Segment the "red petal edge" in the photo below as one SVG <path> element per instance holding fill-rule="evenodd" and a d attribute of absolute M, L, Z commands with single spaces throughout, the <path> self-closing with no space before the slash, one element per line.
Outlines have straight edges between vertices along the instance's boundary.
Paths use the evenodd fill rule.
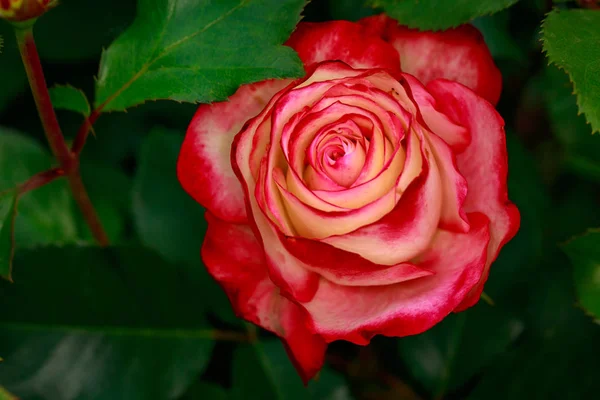
<path fill-rule="evenodd" d="M 365 18 L 359 21 L 370 33 L 379 35 L 396 49 L 400 56 L 402 71 L 415 76 L 425 85 L 435 79 L 442 78 L 462 83 L 493 104 L 497 104 L 500 97 L 502 84 L 502 75 L 496 66 L 480 32 L 471 25 L 463 25 L 455 28 L 437 32 L 412 29 L 405 26 L 399 25 L 397 21 L 382 14 Z"/>
<path fill-rule="evenodd" d="M 478 301 L 489 273 L 490 264 L 496 259 L 501 248 L 507 242 L 517 233 L 520 223 L 520 215 L 517 207 L 508 200 L 507 187 L 508 166 L 504 126 L 504 121 L 491 104 L 466 87 L 458 83 L 440 79 L 429 83 L 426 87 L 436 99 L 441 110 L 455 122 L 467 128 L 471 133 L 471 142 L 464 152 L 457 155 L 458 169 L 467 180 L 469 189 L 463 207 L 466 212 L 482 212 L 490 218 L 490 243 L 488 247 L 487 263 L 482 278 L 455 311 L 462 311 L 474 305 Z"/>
<path fill-rule="evenodd" d="M 178 158 L 177 171 L 178 179 L 185 190 L 197 201 L 221 219 L 231 222 L 243 222 L 247 221 L 243 189 L 232 169 L 230 156 L 233 139 L 247 120 L 257 115 L 277 92 L 285 87 L 292 80 L 269 80 L 253 84 L 241 86 L 228 101 L 200 105 L 189 126 Z"/>
<path fill-rule="evenodd" d="M 310 66 L 318 62 L 339 60 L 355 68 L 384 68 L 399 71 L 400 65 L 400 59 L 395 49 L 377 35 L 371 34 L 364 27 L 357 23 L 346 21 L 328 21 L 330 22 L 313 23 L 301 22 L 286 43 L 287 46 L 291 47 L 297 52 L 308 70 Z"/>
<path fill-rule="evenodd" d="M 322 368 L 327 345 L 321 336 L 311 333 L 306 324 L 306 317 L 303 309 L 295 303 L 280 295 L 279 290 L 268 277 L 263 250 L 249 226 L 229 223 L 222 220 L 207 212 L 208 229 L 202 249 L 202 257 L 210 274 L 225 290 L 237 315 L 274 333 L 280 337 L 293 363 L 305 384 Z"/>

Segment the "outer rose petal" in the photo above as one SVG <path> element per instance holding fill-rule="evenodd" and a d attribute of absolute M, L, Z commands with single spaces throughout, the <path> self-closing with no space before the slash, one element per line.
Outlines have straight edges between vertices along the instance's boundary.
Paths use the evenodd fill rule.
<path fill-rule="evenodd" d="M 355 68 L 387 68 L 398 71 L 400 67 L 400 59 L 396 50 L 377 35 L 368 33 L 364 27 L 357 23 L 346 21 L 329 21 L 331 22 L 313 23 L 301 22 L 285 44 L 296 50 L 306 67 L 319 62 L 333 60 L 340 60 Z"/>
<path fill-rule="evenodd" d="M 233 139 L 247 120 L 257 115 L 277 92 L 285 87 L 292 80 L 270 80 L 254 84 L 241 86 L 228 101 L 203 105 L 199 107 L 187 131 L 178 160 L 177 171 L 178 177 L 184 189 L 197 201 L 221 219 L 232 222 L 246 222 L 246 214 L 243 190 L 232 169 L 230 156 Z"/>
<path fill-rule="evenodd" d="M 218 219 L 207 211 L 206 216 L 209 225 L 202 251 L 202 257 L 210 273 L 222 286 L 226 291 L 237 315 L 250 321 L 278 335 L 282 340 L 291 359 L 305 383 L 319 371 L 323 364 L 326 342 L 319 336 L 311 333 L 306 326 L 303 311 L 299 306 L 279 294 L 279 290 L 268 277 L 262 249 L 249 226 L 229 223 Z"/>
<path fill-rule="evenodd" d="M 451 313 L 480 279 L 486 262 L 486 251 L 489 240 L 488 219 L 484 214 L 474 213 L 468 215 L 471 230 L 467 233 L 457 233 L 446 231 L 439 231 L 430 247 L 420 258 L 419 267 L 432 271 L 434 275 L 424 277 L 388 286 L 363 287 L 341 286 L 323 279 L 313 300 L 303 305 L 310 314 L 312 319 L 314 332 L 322 336 L 326 341 L 345 340 L 358 344 L 367 344 L 373 335 L 380 334 L 400 337 L 420 333 L 430 328 Z"/>
<path fill-rule="evenodd" d="M 502 80 L 500 72 L 496 67 L 480 32 L 474 26 L 466 25 L 440 32 L 422 31 L 398 25 L 398 22 L 382 14 L 378 16 L 364 18 L 360 21 L 370 32 L 379 34 L 383 39 L 392 44 L 399 54 L 402 70 L 417 77 L 424 85 L 435 79 L 442 78 L 459 82 L 470 88 L 493 104 L 497 103 L 500 97 Z"/>
<path fill-rule="evenodd" d="M 520 215 L 515 205 L 509 202 L 507 194 L 507 159 L 504 126 L 504 122 L 492 105 L 461 84 L 444 80 L 435 80 L 428 85 L 428 89 L 434 96 L 443 112 L 456 122 L 467 128 L 471 133 L 471 143 L 463 153 L 457 155 L 457 165 L 460 172 L 467 179 L 469 189 L 463 207 L 466 212 L 482 212 L 490 218 L 490 243 L 488 249 L 487 261 L 482 279 L 459 306 L 456 311 L 463 310 L 473 305 L 478 301 L 489 272 L 490 265 L 496 258 L 501 247 L 515 235 L 520 223 Z"/>

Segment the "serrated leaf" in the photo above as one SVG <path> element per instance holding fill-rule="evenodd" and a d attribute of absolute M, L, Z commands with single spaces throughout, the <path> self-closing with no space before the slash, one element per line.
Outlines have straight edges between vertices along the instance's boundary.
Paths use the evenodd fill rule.
<path fill-rule="evenodd" d="M 0 282 L 0 352 L 5 359 L 0 368 L 0 381 L 9 390 L 22 398 L 109 400 L 173 399 L 181 395 L 206 367 L 213 347 L 213 331 L 203 317 L 203 303 L 198 290 L 197 273 L 182 266 L 167 263 L 154 252 L 145 249 L 126 247 L 106 249 L 70 246 L 64 248 L 50 247 L 18 251 L 15 258 L 15 284 Z"/>
<path fill-rule="evenodd" d="M 18 193 L 16 189 L 0 195 L 0 276 L 12 282 L 11 274 L 15 243 L 14 238 L 14 228 L 17 211 Z"/>
<path fill-rule="evenodd" d="M 77 231 L 76 212 L 71 195 L 65 180 L 57 180 L 42 187 L 24 194 L 19 199 L 19 211 L 15 224 L 15 240 L 18 247 L 28 247 L 41 244 L 56 243 L 73 243 L 80 239 Z M 54 162 L 47 150 L 34 140 L 8 128 L 0 127 L 0 192 L 13 188 L 26 181 L 35 174 L 51 168 Z"/>
<path fill-rule="evenodd" d="M 600 12 L 589 10 L 560 10 L 556 9 L 549 13 L 542 26 L 543 40 L 543 47 L 550 61 L 568 73 L 573 83 L 580 112 L 584 113 L 594 132 L 600 131 L 600 84 L 600 37 Z"/>
<path fill-rule="evenodd" d="M 270 340 L 241 346 L 234 353 L 232 398 L 236 400 L 254 399 L 269 400 L 348 400 L 352 399 L 349 389 L 343 377 L 327 368 L 322 369 L 317 380 L 311 380 L 307 386 L 303 385 L 288 356 L 279 340 Z"/>
<path fill-rule="evenodd" d="M 424 30 L 442 30 L 457 26 L 468 22 L 478 17 L 489 15 L 509 7 L 516 3 L 519 0 L 456 0 L 450 1 L 428 0 L 370 0 L 369 3 L 374 7 L 378 7 L 383 8 L 388 15 L 397 20 L 402 24 L 414 28 L 418 28 Z"/>
<path fill-rule="evenodd" d="M 573 265 L 576 293 L 581 306 L 594 316 L 600 321 L 600 230 L 593 230 L 584 235 L 573 239 L 563 245 L 563 249 L 570 258 Z"/>
<path fill-rule="evenodd" d="M 281 45 L 288 37 L 298 22 L 306 0 L 222 0 L 218 1 L 200 0 L 138 0 L 138 15 L 131 27 L 118 38 L 102 55 L 96 90 L 96 107 L 101 105 L 104 111 L 122 110 L 149 100 L 166 99 L 187 102 L 208 102 L 222 100 L 229 96 L 242 84 L 265 79 L 302 76 L 304 72 L 301 61 L 292 49 Z"/>
<path fill-rule="evenodd" d="M 55 109 L 61 109 L 79 113 L 87 117 L 91 114 L 90 105 L 85 94 L 81 90 L 69 85 L 58 85 L 51 88 L 49 91 L 52 103 Z"/>
<path fill-rule="evenodd" d="M 523 323 L 512 315 L 496 306 L 493 307 L 481 301 L 475 308 L 456 314 L 452 314 L 439 324 L 430 330 L 419 335 L 403 338 L 398 341 L 401 356 L 414 377 L 439 399 L 449 390 L 456 389 L 480 371 L 481 368 L 491 363 L 495 357 L 504 352 L 508 345 L 516 339 L 523 330 Z"/>

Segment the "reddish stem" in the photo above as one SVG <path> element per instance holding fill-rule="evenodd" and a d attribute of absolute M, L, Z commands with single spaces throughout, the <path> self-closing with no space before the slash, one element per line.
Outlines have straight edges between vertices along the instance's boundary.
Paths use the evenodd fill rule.
<path fill-rule="evenodd" d="M 81 211 L 87 224 L 96 240 L 102 246 L 109 246 L 109 241 L 81 179 L 79 168 L 79 157 L 70 151 L 66 144 L 52 105 L 40 60 L 35 43 L 31 26 L 24 28 L 15 28 L 18 45 L 39 115 L 52 152 L 59 162 L 67 178 L 75 200 Z"/>
<path fill-rule="evenodd" d="M 100 115 L 101 111 L 101 108 L 97 108 L 86 118 L 77 133 L 72 146 L 71 151 L 76 155 L 80 154 L 86 142 L 89 133 L 93 125 Z"/>
<path fill-rule="evenodd" d="M 19 194 L 23 194 L 41 187 L 53 181 L 59 177 L 64 176 L 65 172 L 62 168 L 54 168 L 50 170 L 44 171 L 33 176 L 25 182 L 18 186 L 18 190 Z"/>

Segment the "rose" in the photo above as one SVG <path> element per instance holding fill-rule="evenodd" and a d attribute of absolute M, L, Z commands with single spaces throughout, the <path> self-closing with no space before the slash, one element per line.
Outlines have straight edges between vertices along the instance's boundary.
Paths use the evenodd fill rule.
<path fill-rule="evenodd" d="M 492 262 L 502 246 L 518 231 L 519 211 L 507 200 L 507 164 L 503 121 L 494 108 L 500 94 L 501 78 L 478 31 L 469 25 L 437 33 L 411 30 L 382 15 L 355 22 L 337 21 L 315 24 L 301 23 L 286 44 L 295 49 L 305 64 L 306 77 L 296 80 L 271 80 L 243 86 L 226 102 L 200 106 L 188 130 L 178 162 L 178 176 L 185 190 L 206 207 L 209 226 L 201 254 L 211 275 L 224 287 L 238 315 L 279 335 L 304 381 L 309 380 L 321 367 L 327 342 L 343 339 L 363 346 L 376 334 L 403 336 L 424 332 L 451 312 L 464 310 L 478 302 Z"/>

